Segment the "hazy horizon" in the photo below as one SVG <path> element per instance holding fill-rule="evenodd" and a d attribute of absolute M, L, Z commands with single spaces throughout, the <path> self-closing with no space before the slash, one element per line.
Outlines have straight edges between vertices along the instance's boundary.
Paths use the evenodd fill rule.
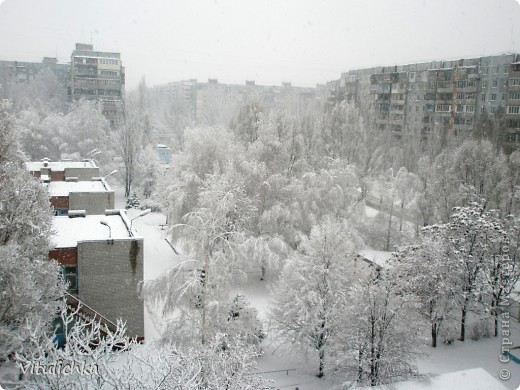
<path fill-rule="evenodd" d="M 279 85 L 284 81 L 296 86 L 312 86 L 339 78 L 341 73 L 351 69 L 483 56 L 520 51 L 520 5 L 514 0 L 398 0 L 390 2 L 385 0 L 263 1 L 202 0 L 197 2 L 157 0 L 146 3 L 138 0 L 104 2 L 80 0 L 5 0 L 0 2 L 0 34 L 8 39 L 0 40 L 0 60 L 40 61 L 45 57 L 57 57 L 60 63 L 68 63 L 76 42 L 92 43 L 95 50 L 120 52 L 126 71 L 126 89 L 132 89 L 144 75 L 149 86 L 193 78 L 203 82 L 210 78 L 217 78 L 220 83 L 241 84 L 252 79 L 259 85 Z"/>

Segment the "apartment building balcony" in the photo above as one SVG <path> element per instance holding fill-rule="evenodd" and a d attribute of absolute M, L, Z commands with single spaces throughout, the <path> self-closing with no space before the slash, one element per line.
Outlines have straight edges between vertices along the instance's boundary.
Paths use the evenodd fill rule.
<path fill-rule="evenodd" d="M 453 92 L 453 86 L 448 86 L 450 87 L 443 87 L 437 88 L 437 92 L 440 93 L 449 93 Z"/>

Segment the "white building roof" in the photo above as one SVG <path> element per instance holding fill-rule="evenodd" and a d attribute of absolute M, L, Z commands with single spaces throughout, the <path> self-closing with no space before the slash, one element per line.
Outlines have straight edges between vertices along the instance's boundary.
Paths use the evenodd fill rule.
<path fill-rule="evenodd" d="M 75 161 L 63 161 L 55 162 L 49 161 L 47 167 L 44 167 L 44 162 L 25 162 L 26 169 L 32 172 L 35 171 L 40 171 L 41 168 L 48 168 L 54 171 L 63 171 L 67 168 L 97 168 L 96 164 L 92 161 L 79 162 L 79 161 L 73 162 Z"/>
<path fill-rule="evenodd" d="M 47 188 L 50 196 L 67 196 L 73 192 L 104 192 L 111 191 L 110 187 L 104 181 L 98 180 L 92 181 L 80 181 L 76 182 L 58 181 L 51 182 L 47 184 Z"/>
<path fill-rule="evenodd" d="M 52 239 L 52 246 L 55 248 L 67 248 L 76 247 L 79 241 L 91 241 L 96 240 L 103 241 L 109 239 L 109 228 L 99 222 L 106 221 L 111 229 L 111 239 L 123 239 L 132 237 L 129 232 L 127 226 L 124 221 L 125 218 L 129 227 L 130 223 L 126 215 L 125 211 L 120 211 L 122 215 L 88 215 L 84 217 L 79 217 L 71 218 L 67 216 L 57 216 L 53 218 L 53 229 L 56 234 Z"/>

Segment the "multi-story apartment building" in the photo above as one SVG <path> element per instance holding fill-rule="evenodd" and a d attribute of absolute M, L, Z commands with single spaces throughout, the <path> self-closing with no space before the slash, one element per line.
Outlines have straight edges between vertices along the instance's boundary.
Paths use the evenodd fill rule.
<path fill-rule="evenodd" d="M 343 100 L 353 102 L 373 111 L 376 124 L 379 128 L 392 131 L 398 137 L 406 133 L 420 133 L 426 136 L 433 131 L 443 128 L 457 134 L 466 135 L 472 132 L 477 123 L 485 117 L 495 121 L 504 133 L 502 137 L 502 143 L 506 151 L 518 148 L 520 144 L 520 54 L 505 54 L 493 56 L 447 61 L 436 61 L 397 66 L 368 68 L 348 71 L 342 74 L 334 94 L 336 101 Z"/>
<path fill-rule="evenodd" d="M 76 47 L 71 56 L 70 84 L 68 92 L 71 99 L 76 100 L 83 98 L 102 102 L 103 113 L 109 120 L 113 127 L 119 119 L 123 109 L 125 85 L 125 70 L 122 64 L 120 53 L 95 51 L 94 52 L 93 45 L 89 44 L 76 43 Z"/>
<path fill-rule="evenodd" d="M 70 75 L 70 66 L 67 64 L 59 64 L 57 58 L 49 57 L 44 57 L 42 62 L 34 62 L 8 61 L 0 60 L 0 98 L 6 98 L 10 96 L 9 90 L 11 83 L 25 82 L 33 80 L 37 74 L 44 70 L 48 70 L 52 72 L 65 91 L 67 86 Z"/>
<path fill-rule="evenodd" d="M 317 101 L 316 88 L 293 87 L 290 82 L 285 82 L 280 86 L 266 86 L 258 85 L 252 80 L 247 80 L 244 85 L 226 84 L 219 83 L 217 79 L 209 79 L 205 84 L 194 80 L 181 81 L 152 87 L 152 94 L 157 98 L 179 103 L 189 108 L 194 122 L 199 123 L 204 123 L 217 113 L 222 114 L 225 110 L 234 114 L 237 108 L 249 101 L 255 101 L 267 108 L 281 108 L 296 111 L 303 111 L 307 105 Z"/>

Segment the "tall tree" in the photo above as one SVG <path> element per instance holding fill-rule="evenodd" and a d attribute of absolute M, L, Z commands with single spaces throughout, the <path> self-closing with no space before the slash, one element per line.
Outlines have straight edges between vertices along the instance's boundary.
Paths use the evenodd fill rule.
<path fill-rule="evenodd" d="M 317 352 L 319 358 L 318 377 L 323 377 L 330 347 L 330 338 L 338 329 L 339 324 L 336 320 L 347 297 L 348 288 L 358 276 L 354 262 L 356 251 L 361 246 L 361 240 L 345 221 L 338 221 L 328 217 L 311 230 L 309 238 L 303 238 L 297 253 L 287 260 L 274 291 L 274 304 L 270 312 L 275 337 L 299 347 Z"/>
<path fill-rule="evenodd" d="M 46 191 L 21 165 L 20 154 L 16 137 L 17 129 L 14 125 L 13 119 L 6 111 L 7 107 L 3 102 L 0 106 L 0 147 L 2 153 L 0 159 L 0 288 L 2 292 L 0 300 L 0 361 L 6 360 L 14 352 L 24 353 L 30 346 L 31 339 L 42 339 L 50 329 L 58 299 L 64 295 L 64 285 L 60 277 L 59 266 L 53 261 L 48 260 L 48 252 L 50 244 L 52 212 Z"/>
<path fill-rule="evenodd" d="M 384 271 L 373 270 L 371 277 L 365 278 L 357 282 L 351 289 L 347 297 L 348 305 L 342 317 L 338 318 L 342 326 L 341 330 L 335 334 L 334 340 L 336 360 L 330 365 L 330 369 L 338 375 L 344 374 L 347 380 L 346 385 L 352 387 L 361 385 L 376 386 L 383 384 L 393 383 L 400 380 L 405 380 L 418 374 L 415 362 L 420 350 L 421 340 L 421 323 L 417 319 L 415 303 L 408 294 L 403 294 L 391 277 Z"/>

